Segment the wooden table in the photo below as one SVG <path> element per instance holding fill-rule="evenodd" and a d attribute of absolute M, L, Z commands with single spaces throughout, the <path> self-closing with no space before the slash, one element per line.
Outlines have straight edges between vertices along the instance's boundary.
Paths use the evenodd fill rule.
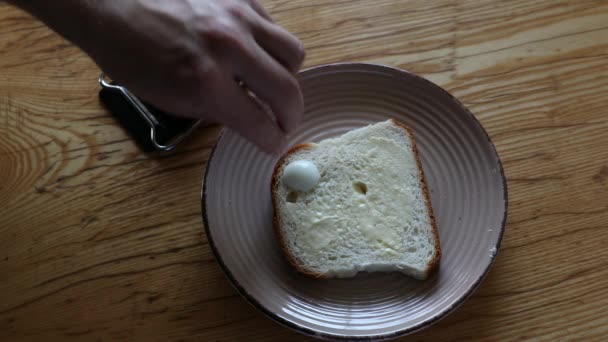
<path fill-rule="evenodd" d="M 262 316 L 235 292 L 219 269 L 207 243 L 201 220 L 200 189 L 205 164 L 220 128 L 202 129 L 173 155 L 155 159 L 141 153 L 98 102 L 96 78 L 100 72 L 87 57 L 25 13 L 0 4 L 0 338 L 6 341 L 84 340 L 201 341 L 237 340 L 310 341 Z M 299 36 L 307 46 L 307 66 L 340 61 L 370 61 L 415 71 L 446 88 L 462 100 L 482 122 L 499 150 L 508 178 L 510 199 L 509 222 L 496 265 L 475 295 L 456 312 L 429 329 L 404 339 L 442 341 L 478 339 L 493 340 L 529 339 L 602 340 L 608 337 L 608 64 L 608 1 L 529 1 L 421 1 L 390 1 L 270 0 L 264 2 L 277 21 Z"/>

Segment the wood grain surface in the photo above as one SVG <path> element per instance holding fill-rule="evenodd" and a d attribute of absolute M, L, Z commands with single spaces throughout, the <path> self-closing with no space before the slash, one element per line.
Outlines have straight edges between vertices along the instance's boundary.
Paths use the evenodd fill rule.
<path fill-rule="evenodd" d="M 98 102 L 97 67 L 81 52 L 23 12 L 0 3 L 0 341 L 112 341 L 311 341 L 269 320 L 238 295 L 221 272 L 209 248 L 201 220 L 200 187 L 205 165 L 220 128 L 201 129 L 173 155 L 158 158 L 142 154 Z M 509 222 L 496 265 L 475 295 L 453 314 L 427 330 L 405 337 L 403 341 L 504 340 L 605 340 L 608 335 L 608 75 L 608 1 L 395 0 L 391 1 L 269 0 L 264 3 L 277 21 L 302 39 L 307 49 L 307 66 L 344 61 L 365 61 L 391 65 L 419 73 L 451 91 L 476 114 L 497 146 L 508 178 L 510 199 Z"/>

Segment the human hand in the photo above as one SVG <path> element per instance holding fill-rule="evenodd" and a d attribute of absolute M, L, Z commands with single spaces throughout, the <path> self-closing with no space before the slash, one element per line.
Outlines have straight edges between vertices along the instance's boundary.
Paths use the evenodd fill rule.
<path fill-rule="evenodd" d="M 29 10 L 88 53 L 109 76 L 144 100 L 166 111 L 180 115 L 205 119 L 226 125 L 266 151 L 277 153 L 282 147 L 286 134 L 294 130 L 301 118 L 303 108 L 302 95 L 295 74 L 299 69 L 304 57 L 303 45 L 295 37 L 273 22 L 257 0 L 136 0 L 102 1 L 65 0 L 35 2 L 14 0 L 13 2 Z M 239 86 L 236 80 L 242 81 L 273 113 L 268 113 Z"/>

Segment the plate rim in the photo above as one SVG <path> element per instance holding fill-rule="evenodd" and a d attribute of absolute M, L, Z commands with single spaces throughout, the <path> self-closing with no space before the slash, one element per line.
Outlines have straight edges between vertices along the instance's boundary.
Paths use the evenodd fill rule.
<path fill-rule="evenodd" d="M 210 167 L 218 145 L 226 131 L 226 127 L 222 129 L 212 148 L 205 167 L 201 192 L 201 214 L 206 236 L 215 258 L 228 281 L 247 302 L 273 321 L 302 334 L 327 340 L 376 341 L 389 340 L 408 335 L 428 328 L 452 313 L 472 296 L 482 283 L 495 263 L 499 253 L 507 223 L 508 213 L 508 193 L 507 180 L 504 170 L 503 163 L 495 146 L 488 133 L 476 116 L 459 100 L 444 88 L 421 76 L 403 69 L 382 64 L 361 62 L 339 62 L 314 66 L 301 70 L 298 74 L 298 79 L 327 68 L 336 68 L 344 70 L 354 67 L 382 70 L 414 78 L 427 84 L 445 94 L 468 115 L 483 133 L 498 163 L 503 190 L 504 210 L 499 236 L 491 256 L 490 262 L 479 277 L 459 299 L 432 317 L 411 327 L 402 329 L 391 333 L 371 335 L 352 335 L 324 333 L 292 322 L 280 316 L 267 308 L 244 288 L 240 284 L 232 272 L 225 263 L 213 239 L 209 226 L 206 208 L 207 200 L 207 180 Z"/>

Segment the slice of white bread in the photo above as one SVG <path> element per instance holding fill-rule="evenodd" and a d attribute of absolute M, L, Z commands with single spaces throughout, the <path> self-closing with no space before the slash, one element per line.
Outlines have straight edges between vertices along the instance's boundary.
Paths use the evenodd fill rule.
<path fill-rule="evenodd" d="M 313 277 L 352 277 L 361 271 L 400 272 L 418 279 L 426 279 L 438 265 L 441 253 L 437 230 L 422 169 L 413 135 L 409 128 L 394 119 L 350 131 L 341 137 L 295 146 L 275 165 L 272 181 L 272 198 L 274 210 L 274 227 L 280 245 L 289 262 L 300 272 Z M 309 191 L 297 192 L 287 187 L 281 179 L 285 166 L 296 160 L 311 160 L 317 167 L 321 176 L 317 185 Z"/>

